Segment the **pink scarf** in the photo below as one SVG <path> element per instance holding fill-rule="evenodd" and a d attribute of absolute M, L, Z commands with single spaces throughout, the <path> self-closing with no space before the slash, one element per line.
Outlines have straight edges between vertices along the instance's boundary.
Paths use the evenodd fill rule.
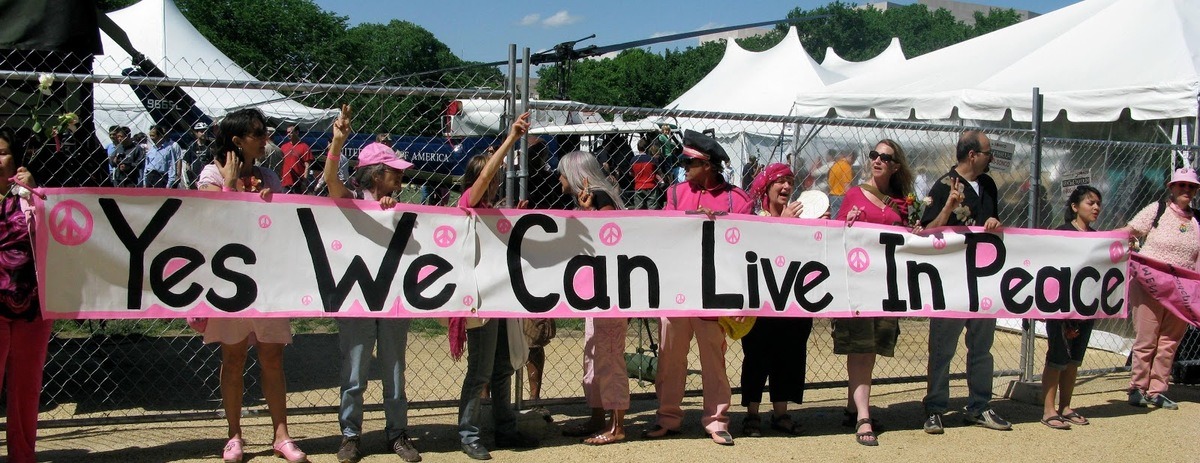
<path fill-rule="evenodd" d="M 466 341 L 466 317 L 451 317 L 449 320 L 448 335 L 450 347 L 450 353 L 453 360 L 457 361 L 462 358 Z"/>

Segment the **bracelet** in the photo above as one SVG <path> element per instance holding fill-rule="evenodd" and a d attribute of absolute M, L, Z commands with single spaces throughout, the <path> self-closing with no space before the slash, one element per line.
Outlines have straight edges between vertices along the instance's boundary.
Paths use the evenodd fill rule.
<path fill-rule="evenodd" d="M 233 192 L 237 191 L 237 190 L 228 186 L 223 184 L 221 188 L 221 191 L 226 192 Z"/>

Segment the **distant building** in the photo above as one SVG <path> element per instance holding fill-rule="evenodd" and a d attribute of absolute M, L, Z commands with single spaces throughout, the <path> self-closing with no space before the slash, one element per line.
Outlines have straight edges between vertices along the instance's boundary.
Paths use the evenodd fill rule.
<path fill-rule="evenodd" d="M 699 44 L 702 45 L 708 42 L 729 40 L 730 38 L 739 39 L 757 36 L 765 34 L 773 30 L 769 28 L 749 28 L 699 36 Z"/>
<path fill-rule="evenodd" d="M 950 0 L 918 0 L 914 3 L 924 4 L 931 12 L 940 9 L 946 9 L 958 20 L 970 25 L 974 25 L 974 12 L 981 12 L 985 14 L 993 9 L 1005 10 L 1009 8 Z M 908 6 L 909 5 L 886 1 L 880 2 L 867 3 L 856 7 L 861 9 L 870 8 L 885 11 L 889 8 Z M 1012 9 L 1019 15 L 1021 22 L 1041 15 L 1042 14 L 1026 10 Z"/>

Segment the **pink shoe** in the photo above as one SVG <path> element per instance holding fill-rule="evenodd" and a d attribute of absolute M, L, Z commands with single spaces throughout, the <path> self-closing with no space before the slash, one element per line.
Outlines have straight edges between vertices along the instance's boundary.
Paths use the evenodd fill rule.
<path fill-rule="evenodd" d="M 242 446 L 243 448 L 243 440 L 239 438 L 235 437 L 228 440 L 223 450 L 222 457 L 224 463 L 241 463 L 244 456 Z"/>
<path fill-rule="evenodd" d="M 309 461 L 305 453 L 299 449 L 295 442 L 291 439 L 285 439 L 285 440 L 278 442 L 273 445 L 274 455 L 285 459 L 290 463 L 306 463 Z"/>

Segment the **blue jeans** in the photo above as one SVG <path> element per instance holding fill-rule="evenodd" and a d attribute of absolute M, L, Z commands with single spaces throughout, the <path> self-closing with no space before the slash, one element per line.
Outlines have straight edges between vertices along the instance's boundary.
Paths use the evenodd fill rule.
<path fill-rule="evenodd" d="M 338 318 L 339 342 L 342 363 L 341 370 L 341 399 L 339 411 L 339 424 L 343 437 L 361 436 L 363 415 L 363 394 L 367 388 L 372 352 L 377 346 L 383 385 L 383 401 L 385 416 L 385 435 L 389 442 L 406 430 L 408 405 L 405 389 L 406 346 L 410 320 L 406 319 Z"/>
<path fill-rule="evenodd" d="M 950 366 L 955 354 L 960 334 L 966 329 L 968 401 L 966 411 L 972 415 L 977 415 L 988 409 L 992 394 L 994 363 L 991 352 L 996 325 L 996 319 L 946 319 L 934 318 L 930 320 L 929 339 L 928 388 L 923 403 L 927 414 L 938 413 L 945 413 L 948 407 L 949 393 Z"/>
<path fill-rule="evenodd" d="M 516 415 L 511 405 L 511 383 L 514 372 L 509 355 L 506 319 L 492 319 L 481 327 L 467 330 L 467 367 L 459 403 L 459 431 L 461 442 L 468 445 L 480 439 L 480 419 L 482 404 L 481 393 L 485 385 L 490 384 L 490 392 L 492 400 L 492 415 L 494 422 L 496 435 L 516 435 Z"/>

